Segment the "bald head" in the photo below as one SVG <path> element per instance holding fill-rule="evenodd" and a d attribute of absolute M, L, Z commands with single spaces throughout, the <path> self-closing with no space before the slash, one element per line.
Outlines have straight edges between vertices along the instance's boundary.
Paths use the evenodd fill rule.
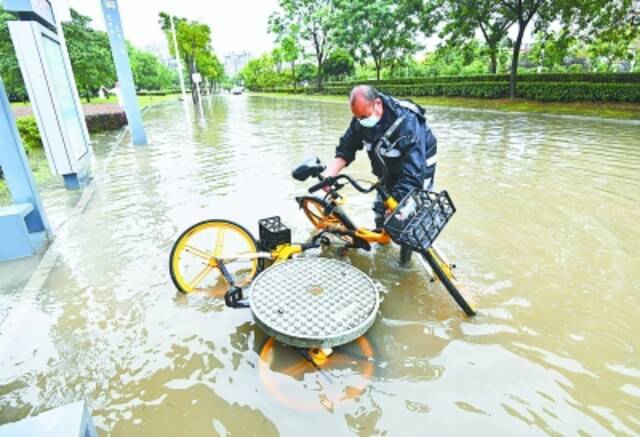
<path fill-rule="evenodd" d="M 380 118 L 382 117 L 383 109 L 382 101 L 373 87 L 366 85 L 358 85 L 351 90 L 350 97 L 350 105 L 352 113 L 355 118 L 361 120 L 373 116 Z"/>

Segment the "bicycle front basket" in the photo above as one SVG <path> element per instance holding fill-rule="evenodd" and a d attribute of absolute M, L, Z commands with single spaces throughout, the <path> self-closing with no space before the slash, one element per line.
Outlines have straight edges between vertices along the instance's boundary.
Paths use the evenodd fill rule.
<path fill-rule="evenodd" d="M 424 191 L 420 189 L 414 189 L 402 200 L 390 216 L 385 220 L 384 227 L 393 241 L 400 245 L 405 245 L 416 251 L 425 251 L 432 245 L 442 230 L 456 211 L 455 207 L 446 190 L 439 193 Z"/>

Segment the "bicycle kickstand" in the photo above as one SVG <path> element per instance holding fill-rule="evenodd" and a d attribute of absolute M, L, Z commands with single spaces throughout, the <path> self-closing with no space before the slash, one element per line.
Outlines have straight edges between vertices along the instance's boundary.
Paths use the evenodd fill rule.
<path fill-rule="evenodd" d="M 248 308 L 249 304 L 245 299 L 244 301 L 243 289 L 235 284 L 235 280 L 224 264 L 223 260 L 216 259 L 217 264 L 226 280 L 229 284 L 229 288 L 224 296 L 225 305 L 232 308 Z"/>

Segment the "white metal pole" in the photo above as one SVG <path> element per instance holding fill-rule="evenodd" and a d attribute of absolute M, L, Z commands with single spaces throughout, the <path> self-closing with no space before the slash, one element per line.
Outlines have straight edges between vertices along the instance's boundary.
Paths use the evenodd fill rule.
<path fill-rule="evenodd" d="M 173 15 L 171 11 L 169 11 L 170 22 L 173 39 L 175 55 L 178 71 L 181 88 L 182 97 L 183 101 L 186 101 L 186 90 L 184 80 L 182 65 L 180 59 L 176 33 L 174 22 Z"/>

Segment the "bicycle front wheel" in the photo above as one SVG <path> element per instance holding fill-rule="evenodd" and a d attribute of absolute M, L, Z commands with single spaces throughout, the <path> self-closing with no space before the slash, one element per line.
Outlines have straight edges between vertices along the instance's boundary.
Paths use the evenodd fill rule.
<path fill-rule="evenodd" d="M 435 275 L 442 283 L 449 293 L 467 316 L 474 316 L 477 312 L 477 304 L 471 295 L 455 277 L 451 268 L 437 253 L 433 248 L 429 248 L 427 251 L 420 253 L 432 269 Z"/>
<path fill-rule="evenodd" d="M 373 380 L 375 369 L 373 348 L 370 342 L 363 336 L 350 343 L 336 348 L 328 357 L 320 352 L 317 356 L 313 349 L 306 351 L 315 363 L 310 362 L 295 348 L 279 343 L 273 338 L 269 338 L 260 351 L 258 366 L 259 375 L 268 392 L 277 400 L 293 409 L 310 411 L 324 408 L 331 411 L 339 404 L 362 395 Z M 314 389 L 302 389 L 295 381 L 306 382 Z M 324 377 L 320 374 L 312 375 L 319 372 L 324 373 Z"/>
<path fill-rule="evenodd" d="M 257 254 L 258 250 L 256 241 L 250 232 L 237 223 L 225 220 L 213 219 L 195 224 L 182 233 L 173 246 L 170 257 L 170 271 L 172 280 L 179 291 L 184 293 L 205 292 L 213 296 L 222 297 L 229 288 L 229 284 L 223 275 L 218 265 L 218 260 L 223 260 L 225 266 L 234 279 L 236 285 L 242 287 L 248 284 L 257 274 L 260 264 Z"/>
<path fill-rule="evenodd" d="M 339 210 L 334 210 L 331 214 L 326 214 L 325 211 L 329 204 L 323 200 L 313 197 L 304 197 L 299 202 L 300 206 L 303 210 L 305 214 L 315 228 L 319 230 L 332 229 L 340 231 L 350 231 L 355 230 L 355 227 L 348 217 Z M 343 235 L 339 235 L 341 240 L 348 245 L 352 245 L 356 243 L 355 238 L 351 236 Z"/>
<path fill-rule="evenodd" d="M 332 227 L 336 227 L 343 230 L 354 230 L 355 226 L 353 224 L 345 215 L 337 210 L 335 210 L 329 214 L 326 214 L 325 211 L 329 204 L 323 200 L 313 197 L 305 197 L 300 200 L 300 206 L 303 210 L 305 214 L 315 228 L 320 230 Z"/>

